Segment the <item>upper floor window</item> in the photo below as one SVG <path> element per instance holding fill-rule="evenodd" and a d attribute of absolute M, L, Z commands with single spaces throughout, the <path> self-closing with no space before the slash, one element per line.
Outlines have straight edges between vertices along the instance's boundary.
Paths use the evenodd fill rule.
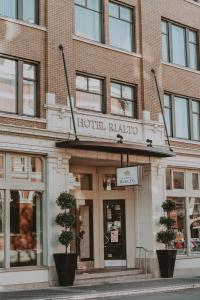
<path fill-rule="evenodd" d="M 164 113 L 168 131 L 169 136 L 185 139 L 190 139 L 200 141 L 200 102 L 196 100 L 165 94 L 164 97 Z"/>
<path fill-rule="evenodd" d="M 122 84 L 115 82 L 111 82 L 111 113 L 113 114 L 130 117 L 135 117 L 135 93 L 134 87 L 127 85 Z"/>
<path fill-rule="evenodd" d="M 38 87 L 37 78 L 37 66 L 31 63 L 24 62 L 20 60 L 16 60 L 0 57 L 0 91 L 1 89 L 0 98 L 0 111 L 14 113 L 22 115 L 37 116 L 37 91 Z"/>
<path fill-rule="evenodd" d="M 109 37 L 110 45 L 111 45 L 118 48 L 124 49 L 129 51 L 133 51 L 133 9 L 130 8 L 125 6 L 120 5 L 114 2 L 110 2 L 109 5 Z"/>
<path fill-rule="evenodd" d="M 8 17 L 17 19 L 22 20 L 28 23 L 38 24 L 38 4 L 39 6 L 38 0 L 0 0 L 0 14 Z"/>
<path fill-rule="evenodd" d="M 162 20 L 161 24 L 162 38 L 162 56 L 164 61 L 169 62 L 187 67 L 193 68 L 194 69 L 198 69 L 198 63 L 197 54 L 198 50 L 197 43 L 197 32 L 188 28 L 179 26 L 170 22 Z"/>
<path fill-rule="evenodd" d="M 99 0 L 75 0 L 75 30 L 76 34 L 90 39 L 96 41 L 101 42 L 102 36 L 101 31 L 102 33 L 102 13 L 101 15 L 102 10 L 101 6 L 103 1 Z"/>
<path fill-rule="evenodd" d="M 76 80 L 76 107 L 95 111 L 102 112 L 103 98 L 103 81 L 100 79 L 95 78 L 86 76 L 84 75 L 77 75 Z"/>

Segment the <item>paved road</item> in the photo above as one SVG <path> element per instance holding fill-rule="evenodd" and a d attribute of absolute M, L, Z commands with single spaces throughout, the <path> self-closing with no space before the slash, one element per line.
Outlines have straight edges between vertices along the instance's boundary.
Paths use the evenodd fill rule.
<path fill-rule="evenodd" d="M 192 290 L 187 290 L 179 292 L 157 294 L 134 296 L 125 296 L 117 298 L 104 298 L 104 300 L 114 300 L 112 299 L 119 300 L 200 300 L 200 289 L 190 289 Z"/>

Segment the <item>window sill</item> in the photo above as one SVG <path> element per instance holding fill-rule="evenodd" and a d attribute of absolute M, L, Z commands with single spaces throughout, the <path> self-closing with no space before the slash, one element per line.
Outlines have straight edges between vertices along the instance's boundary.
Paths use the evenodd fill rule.
<path fill-rule="evenodd" d="M 162 61 L 162 64 L 168 66 L 172 67 L 186 71 L 194 73 L 199 75 L 200 73 L 200 71 L 198 70 L 196 70 L 182 66 L 166 62 Z"/>
<path fill-rule="evenodd" d="M 4 112 L 0 112 L 0 117 L 6 118 L 9 119 L 15 119 L 27 121 L 37 122 L 41 123 L 45 123 L 47 122 L 46 119 L 41 118 L 31 117 L 20 115 L 16 115 L 11 113 L 11 114 L 5 112 L 4 114 Z"/>
<path fill-rule="evenodd" d="M 46 27 L 44 26 L 42 26 L 40 25 L 27 23 L 21 20 L 10 18 L 11 17 L 0 16 L 0 20 L 2 20 L 9 21 L 9 22 L 25 26 L 26 27 L 28 27 L 36 29 L 43 31 L 47 31 Z"/>
<path fill-rule="evenodd" d="M 75 35 L 73 35 L 73 39 L 79 41 L 92 45 L 100 47 L 121 53 L 132 56 L 140 58 L 142 58 L 142 54 L 137 54 L 139 53 L 132 52 L 117 48 L 114 47 L 109 45 L 100 43 L 87 39 L 86 38 Z"/>
<path fill-rule="evenodd" d="M 196 2 L 192 0 L 185 0 L 185 2 L 189 2 L 189 3 L 200 7 L 200 3 Z"/>

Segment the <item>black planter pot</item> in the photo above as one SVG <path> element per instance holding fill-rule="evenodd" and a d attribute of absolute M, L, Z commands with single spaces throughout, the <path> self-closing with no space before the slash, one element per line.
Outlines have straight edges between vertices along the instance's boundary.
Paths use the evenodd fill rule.
<path fill-rule="evenodd" d="M 169 278 L 173 277 L 174 270 L 176 257 L 177 251 L 178 250 L 156 250 L 160 269 L 161 277 L 165 278 Z"/>
<path fill-rule="evenodd" d="M 75 276 L 75 272 L 77 265 L 77 254 L 73 253 L 66 254 L 64 253 L 60 253 L 58 254 L 54 254 L 54 258 L 56 266 L 57 273 L 59 282 L 61 286 L 72 286 L 74 281 Z"/>

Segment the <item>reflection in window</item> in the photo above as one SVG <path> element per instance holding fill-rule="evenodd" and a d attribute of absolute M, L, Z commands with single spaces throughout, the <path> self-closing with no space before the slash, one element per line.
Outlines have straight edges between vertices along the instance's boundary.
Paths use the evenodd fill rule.
<path fill-rule="evenodd" d="M 26 157 L 15 156 L 17 157 L 12 157 L 11 162 L 12 178 L 21 179 L 28 179 L 28 158 Z"/>
<path fill-rule="evenodd" d="M 4 267 L 4 228 L 5 224 L 4 219 L 4 191 L 0 190 L 0 268 Z"/>
<path fill-rule="evenodd" d="M 124 187 L 118 187 L 117 185 L 117 181 L 116 174 L 105 174 L 103 177 L 103 189 L 108 191 L 111 190 L 124 189 Z"/>
<path fill-rule="evenodd" d="M 38 265 L 42 265 L 42 197 L 40 192 L 32 191 L 27 191 L 11 190 L 10 215 L 10 263 L 11 267 Z"/>
<path fill-rule="evenodd" d="M 172 211 L 170 215 L 176 222 L 176 223 L 173 227 L 174 232 L 175 230 L 176 236 L 174 243 L 174 246 L 177 250 L 177 254 L 187 254 L 187 246 L 186 227 L 186 222 L 185 203 L 185 199 L 183 198 L 169 198 L 172 199 L 176 204 L 176 210 Z"/>
<path fill-rule="evenodd" d="M 92 190 L 93 188 L 92 178 L 92 174 L 76 174 L 74 175 L 76 180 L 76 181 L 75 185 L 81 189 L 79 190 Z"/>
<path fill-rule="evenodd" d="M 114 46 L 115 47 L 131 51 L 133 50 L 133 13 L 132 9 L 124 6 L 119 5 L 115 3 L 110 2 L 109 5 L 109 37 L 110 45 Z"/>
<path fill-rule="evenodd" d="M 76 106 L 79 108 L 87 109 L 101 112 L 102 110 L 103 90 L 103 81 L 99 79 L 78 75 L 76 78 Z"/>
<path fill-rule="evenodd" d="M 34 182 L 41 182 L 42 180 L 42 159 L 37 157 L 31 157 L 31 181 Z"/>
<path fill-rule="evenodd" d="M 173 174 L 173 185 L 174 189 L 184 189 L 184 172 L 182 172 L 174 171 Z"/>
<path fill-rule="evenodd" d="M 75 28 L 76 34 L 90 39 L 96 41 L 100 42 L 101 40 L 101 0 L 75 0 Z"/>
<path fill-rule="evenodd" d="M 190 198 L 189 201 L 189 213 L 190 223 L 189 221 L 190 227 L 191 238 L 190 243 L 191 253 L 194 254 L 200 254 L 200 198 Z"/>
<path fill-rule="evenodd" d="M 189 137 L 189 125 L 188 106 L 188 100 L 183 98 L 178 97 L 174 97 L 175 101 L 175 127 L 176 137 L 188 139 Z"/>
<path fill-rule="evenodd" d="M 32 116 L 36 115 L 35 107 L 36 103 L 36 86 L 37 82 L 36 73 L 36 66 L 24 63 L 23 66 L 23 114 Z"/>

